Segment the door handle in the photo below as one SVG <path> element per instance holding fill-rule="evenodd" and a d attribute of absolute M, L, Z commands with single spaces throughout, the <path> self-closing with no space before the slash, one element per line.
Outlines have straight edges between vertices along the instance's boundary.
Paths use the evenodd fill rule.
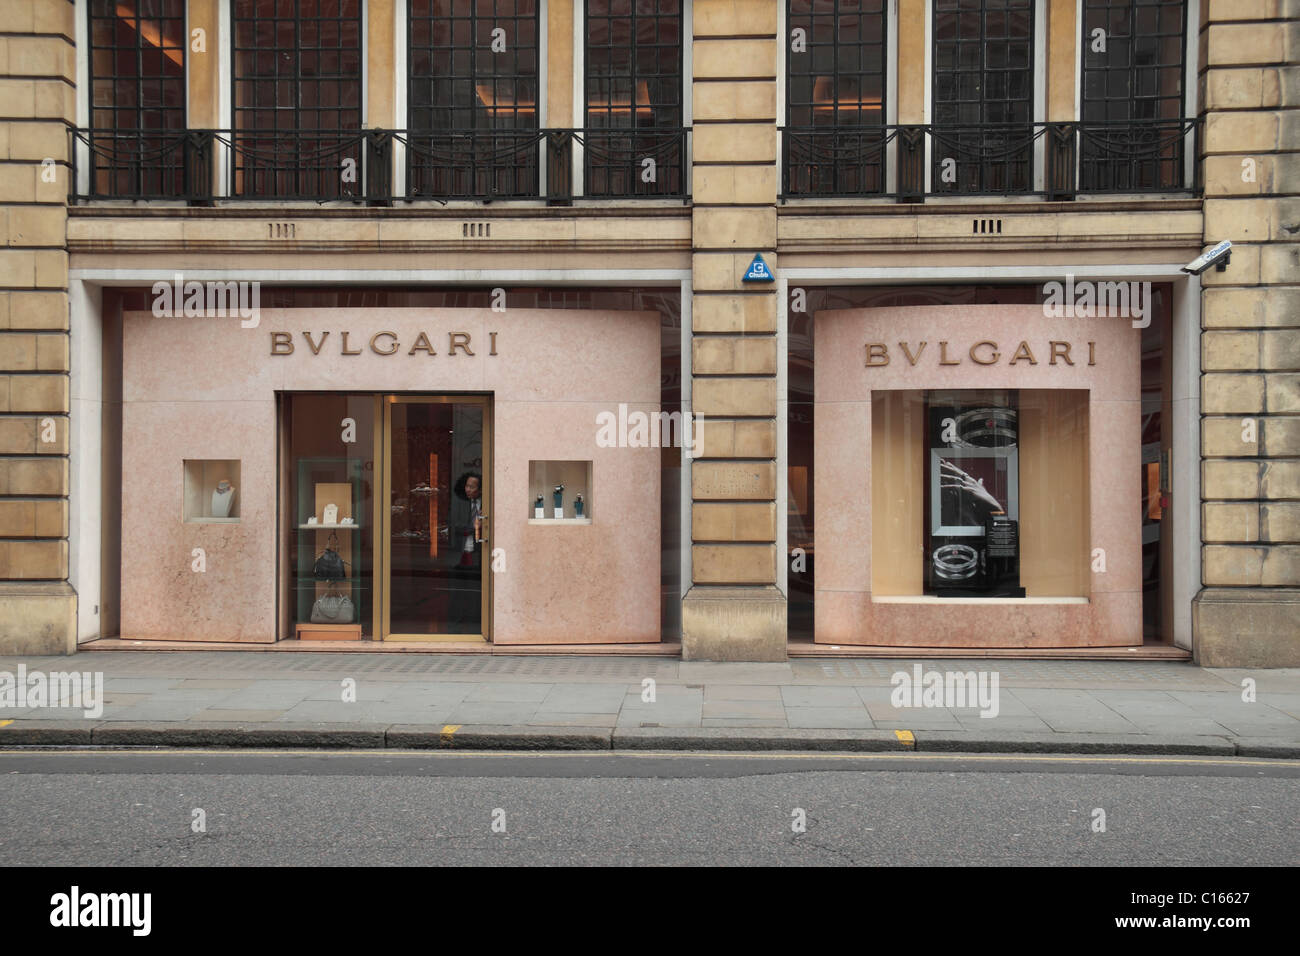
<path fill-rule="evenodd" d="M 476 534 L 475 539 L 476 543 L 486 543 L 489 539 L 487 531 L 488 517 L 481 514 L 476 520 L 475 530 Z"/>

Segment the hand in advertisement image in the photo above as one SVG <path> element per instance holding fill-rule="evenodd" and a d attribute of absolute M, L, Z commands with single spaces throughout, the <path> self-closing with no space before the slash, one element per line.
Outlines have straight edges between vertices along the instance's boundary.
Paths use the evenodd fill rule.
<path fill-rule="evenodd" d="M 1004 507 L 985 486 L 983 478 L 976 479 L 948 459 L 940 459 L 940 490 L 955 490 L 960 494 L 969 495 L 990 506 L 992 511 L 1006 511 Z M 967 510 L 964 504 L 959 508 L 964 515 Z M 945 495 L 945 505 L 949 496 Z"/>

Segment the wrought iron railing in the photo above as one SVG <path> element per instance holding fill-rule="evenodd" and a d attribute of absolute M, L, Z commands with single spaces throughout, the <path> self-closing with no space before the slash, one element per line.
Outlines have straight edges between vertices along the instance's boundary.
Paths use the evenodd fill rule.
<path fill-rule="evenodd" d="M 215 130 L 157 131 L 74 129 L 71 135 L 72 178 L 71 203 L 102 200 L 174 200 L 203 205 L 220 200 L 305 200 L 388 204 L 396 200 L 476 200 L 543 199 L 552 204 L 569 204 L 576 198 L 608 199 L 689 198 L 688 129 L 629 129 L 277 131 Z"/>
<path fill-rule="evenodd" d="M 1053 201 L 1071 199 L 1080 194 L 1200 192 L 1199 136 L 1201 124 L 1195 119 L 1115 123 L 1071 122 L 969 126 L 889 125 L 850 127 L 789 127 L 782 129 L 782 199 L 813 197 L 824 198 L 871 197 L 918 203 L 931 196 L 1037 195 Z M 1188 175 L 1188 154 L 1198 158 Z"/>

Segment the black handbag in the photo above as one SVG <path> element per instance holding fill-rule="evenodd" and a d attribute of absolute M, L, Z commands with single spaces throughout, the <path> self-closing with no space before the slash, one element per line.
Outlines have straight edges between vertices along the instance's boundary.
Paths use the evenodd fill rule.
<path fill-rule="evenodd" d="M 331 533 L 325 550 L 317 557 L 313 569 L 313 577 L 318 580 L 341 580 L 347 577 L 345 563 L 336 549 L 338 543 L 337 536 Z"/>

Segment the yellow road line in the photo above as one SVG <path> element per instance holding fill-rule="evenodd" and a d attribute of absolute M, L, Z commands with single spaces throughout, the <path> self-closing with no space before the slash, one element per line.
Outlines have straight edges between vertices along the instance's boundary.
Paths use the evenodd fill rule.
<path fill-rule="evenodd" d="M 1193 766 L 1300 766 L 1300 760 L 1286 759 L 1149 756 L 1135 757 L 1097 755 L 991 754 L 913 752 L 896 751 L 859 753 L 847 752 L 788 753 L 733 751 L 621 751 L 597 750 L 537 751 L 361 749 L 336 749 L 272 750 L 260 748 L 198 749 L 177 748 L 141 750 L 103 748 L 86 750 L 62 749 L 56 751 L 29 749 L 0 749 L 0 757 L 57 754 L 61 756 L 136 756 L 140 757 L 203 756 L 277 757 L 290 756 L 382 756 L 395 758 L 444 757 L 468 758 L 481 757 L 506 757 L 535 759 L 585 757 L 664 758 L 716 759 L 734 757 L 774 760 L 888 760 L 1052 763 L 1171 764 Z"/>

